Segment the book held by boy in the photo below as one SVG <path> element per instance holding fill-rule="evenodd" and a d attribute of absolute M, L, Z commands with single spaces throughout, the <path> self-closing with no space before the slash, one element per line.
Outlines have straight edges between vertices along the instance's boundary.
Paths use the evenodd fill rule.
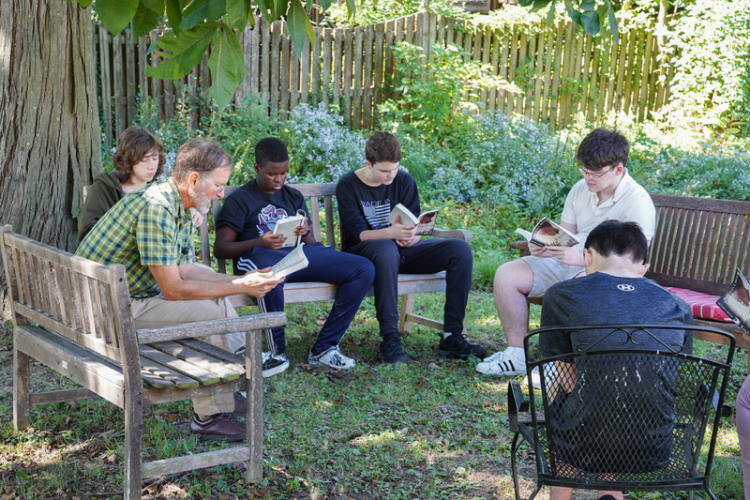
<path fill-rule="evenodd" d="M 415 234 L 420 235 L 428 235 L 432 234 L 437 216 L 439 210 L 431 210 L 416 216 L 407 208 L 403 205 L 399 203 L 392 210 L 388 218 L 389 222 L 395 223 L 397 216 L 400 216 L 400 223 L 403 224 L 410 225 L 409 224 L 417 226 Z"/>
<path fill-rule="evenodd" d="M 286 240 L 282 245 L 283 248 L 298 246 L 302 236 L 295 234 L 295 230 L 305 222 L 306 218 L 306 214 L 301 209 L 293 216 L 287 217 L 276 221 L 273 231 L 273 234 L 279 234 L 285 236 Z"/>
<path fill-rule="evenodd" d="M 579 239 L 573 234 L 554 222 L 547 218 L 544 218 L 539 221 L 531 232 L 518 228 L 515 232 L 525 238 L 528 242 L 541 247 L 551 246 L 572 247 L 579 243 Z"/>
<path fill-rule="evenodd" d="M 282 278 L 302 269 L 308 267 L 309 263 L 308 259 L 307 259 L 303 250 L 304 243 L 301 243 L 281 260 L 271 267 L 271 271 L 278 277 Z"/>
<path fill-rule="evenodd" d="M 729 315 L 734 321 L 746 334 L 750 334 L 750 285 L 738 267 L 733 282 L 728 292 L 717 300 L 717 305 Z"/>

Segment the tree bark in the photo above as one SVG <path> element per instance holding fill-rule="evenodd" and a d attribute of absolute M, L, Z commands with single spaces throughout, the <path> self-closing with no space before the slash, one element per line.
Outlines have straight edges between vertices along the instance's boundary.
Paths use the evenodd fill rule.
<path fill-rule="evenodd" d="M 91 184 L 93 177 L 101 171 L 101 146 L 92 40 L 91 8 L 83 9 L 75 2 L 50 0 L 1 0 L 0 5 L 0 223 L 12 225 L 14 231 L 59 248 L 71 251 L 76 247 L 76 224 L 74 220 L 81 208 L 82 186 Z"/>

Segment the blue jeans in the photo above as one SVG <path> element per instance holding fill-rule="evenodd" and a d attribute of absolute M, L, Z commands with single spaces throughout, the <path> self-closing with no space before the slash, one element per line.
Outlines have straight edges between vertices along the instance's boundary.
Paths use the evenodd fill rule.
<path fill-rule="evenodd" d="M 308 267 L 289 275 L 284 283 L 305 282 L 321 282 L 339 285 L 338 293 L 327 319 L 320 332 L 312 349 L 312 354 L 317 355 L 338 344 L 352 321 L 362 301 L 372 285 L 375 273 L 372 263 L 365 258 L 337 251 L 318 242 L 304 246 L 303 250 L 309 262 Z M 293 248 L 274 250 L 257 247 L 238 259 L 236 273 L 241 274 L 252 269 L 260 269 L 274 265 L 289 253 Z M 265 295 L 266 310 L 270 312 L 283 311 L 284 307 L 283 283 Z M 286 349 L 284 327 L 273 329 L 273 340 L 276 354 L 284 354 Z"/>
<path fill-rule="evenodd" d="M 381 239 L 363 241 L 345 250 L 369 259 L 375 266 L 374 294 L 377 317 L 383 339 L 391 339 L 399 336 L 398 325 L 399 316 L 398 307 L 398 273 L 430 274 L 446 270 L 446 297 L 444 311 L 444 327 L 446 332 L 462 334 L 471 279 L 473 260 L 471 247 L 464 241 L 457 239 L 436 239 L 422 240 L 410 247 L 399 247 L 394 240 Z"/>

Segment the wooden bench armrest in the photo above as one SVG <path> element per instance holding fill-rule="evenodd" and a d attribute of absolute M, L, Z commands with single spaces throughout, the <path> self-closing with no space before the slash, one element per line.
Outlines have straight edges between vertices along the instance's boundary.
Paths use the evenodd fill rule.
<path fill-rule="evenodd" d="M 142 345 L 189 338 L 198 338 L 218 334 L 253 331 L 284 326 L 287 321 L 286 314 L 282 312 L 272 312 L 225 319 L 166 326 L 148 329 L 140 329 L 136 331 L 138 344 Z"/>
<path fill-rule="evenodd" d="M 472 241 L 473 237 L 470 231 L 462 229 L 458 229 L 448 230 L 444 229 L 434 228 L 432 232 L 432 236 L 436 237 L 445 238 L 453 238 L 460 239 L 464 241 Z"/>
<path fill-rule="evenodd" d="M 519 251 L 521 257 L 525 256 L 530 255 L 530 253 L 528 249 L 530 244 L 526 241 L 517 241 L 510 244 L 511 248 L 515 249 Z"/>

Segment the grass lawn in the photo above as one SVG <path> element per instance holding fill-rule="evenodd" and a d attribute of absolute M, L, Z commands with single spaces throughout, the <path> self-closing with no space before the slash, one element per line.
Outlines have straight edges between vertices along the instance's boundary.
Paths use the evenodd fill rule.
<path fill-rule="evenodd" d="M 346 374 L 306 366 L 307 353 L 330 305 L 324 303 L 287 306 L 291 326 L 287 330 L 288 351 L 292 365 L 288 371 L 264 381 L 265 414 L 264 483 L 250 486 L 242 482 L 243 465 L 225 466 L 160 479 L 147 487 L 147 499 L 229 499 L 242 498 L 385 499 L 512 499 L 506 402 L 507 378 L 484 377 L 473 370 L 477 361 L 455 362 L 437 356 L 437 336 L 433 330 L 417 327 L 403 342 L 414 362 L 407 366 L 388 366 L 378 363 L 378 330 L 371 298 L 367 300 L 342 343 L 342 352 L 356 358 L 358 367 Z M 33 407 L 30 431 L 19 433 L 13 430 L 11 398 L 12 334 L 6 329 L 0 335 L 0 499 L 115 498 L 121 488 L 123 425 L 122 411 L 100 400 Z M 188 401 L 151 407 L 147 409 L 144 436 L 147 453 L 159 457 L 204 449 L 187 431 L 192 410 Z M 726 419 L 717 450 L 712 487 L 721 499 L 742 498 L 742 480 L 737 437 L 732 420 Z M 472 291 L 467 315 L 470 337 L 494 350 L 505 345 L 489 292 Z M 33 389 L 57 388 L 68 383 L 42 366 L 33 367 Z M 423 294 L 417 298 L 417 306 L 436 318 L 441 316 L 443 294 Z M 729 401 L 732 405 L 747 363 L 743 352 L 737 357 Z M 534 480 L 533 458 L 525 454 L 522 472 L 525 493 L 530 493 Z M 629 495 L 631 499 L 688 498 L 684 493 Z M 579 491 L 573 498 L 595 498 L 594 493 Z M 539 308 L 533 307 L 531 323 L 538 323 Z M 548 498 L 545 491 L 537 498 Z"/>

